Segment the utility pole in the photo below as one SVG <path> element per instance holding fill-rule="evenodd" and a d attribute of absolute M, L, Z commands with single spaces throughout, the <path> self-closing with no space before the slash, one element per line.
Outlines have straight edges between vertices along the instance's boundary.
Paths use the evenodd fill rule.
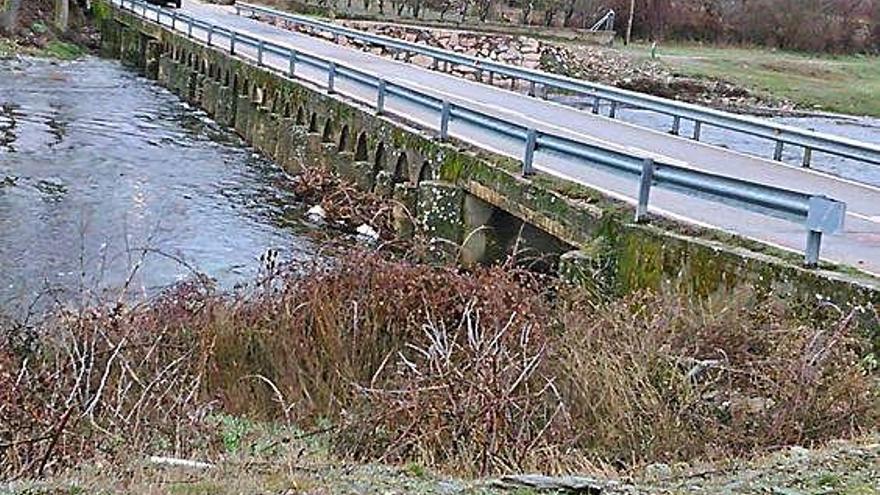
<path fill-rule="evenodd" d="M 634 18 L 635 0 L 630 0 L 629 12 L 628 19 L 627 29 L 625 39 L 625 45 L 629 45 L 631 39 L 632 29 Z"/>
<path fill-rule="evenodd" d="M 68 28 L 69 18 L 69 0 L 55 0 L 55 23 L 57 28 L 62 32 L 66 32 Z"/>

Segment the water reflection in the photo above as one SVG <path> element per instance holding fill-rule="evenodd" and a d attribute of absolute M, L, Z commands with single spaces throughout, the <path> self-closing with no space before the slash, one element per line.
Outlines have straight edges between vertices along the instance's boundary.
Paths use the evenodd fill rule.
<path fill-rule="evenodd" d="M 191 274 L 188 264 L 226 284 L 233 284 L 257 271 L 259 256 L 269 248 L 277 249 L 285 259 L 305 255 L 310 249 L 300 218 L 301 209 L 293 197 L 290 179 L 279 167 L 251 152 L 237 136 L 213 123 L 204 113 L 188 107 L 174 95 L 111 61 L 92 58 L 63 66 L 42 60 L 0 61 L 0 307 L 21 306 L 48 288 L 63 289 L 62 298 L 78 292 L 81 286 L 91 289 L 125 284 L 133 268 L 140 266 L 130 284 L 139 291 L 151 291 Z"/>

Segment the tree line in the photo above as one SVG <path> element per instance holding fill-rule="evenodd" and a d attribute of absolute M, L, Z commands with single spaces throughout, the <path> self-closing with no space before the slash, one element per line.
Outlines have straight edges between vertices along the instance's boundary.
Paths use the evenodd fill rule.
<path fill-rule="evenodd" d="M 754 44 L 783 49 L 836 52 L 863 52 L 880 50 L 880 0 L 361 0 L 368 9 L 371 3 L 384 12 L 420 17 L 427 9 L 439 13 L 444 19 L 464 21 L 465 19 L 512 23 L 524 25 L 588 28 L 611 9 L 616 13 L 618 32 L 624 33 L 631 16 L 633 37 L 649 40 L 682 40 Z"/>

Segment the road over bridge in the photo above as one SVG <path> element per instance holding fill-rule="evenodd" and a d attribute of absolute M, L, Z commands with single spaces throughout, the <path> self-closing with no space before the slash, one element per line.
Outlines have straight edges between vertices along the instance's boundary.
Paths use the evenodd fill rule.
<path fill-rule="evenodd" d="M 811 194 L 824 195 L 846 203 L 845 228 L 823 238 L 822 259 L 853 267 L 880 276 L 880 189 L 815 171 L 743 154 L 680 137 L 643 128 L 581 110 L 367 53 L 315 37 L 289 31 L 236 14 L 233 8 L 184 0 L 181 14 L 270 43 L 380 76 L 391 84 L 402 84 L 454 105 L 477 110 L 511 124 L 621 151 L 650 155 L 658 160 L 719 175 Z M 670 187 L 651 190 L 650 212 L 691 224 L 718 229 L 787 250 L 804 251 L 805 231 L 803 225 L 756 208 L 748 208 L 681 188 Z M 534 168 L 541 172 L 579 183 L 629 203 L 636 203 L 639 193 L 639 178 L 606 168 L 587 166 L 551 150 L 538 149 L 534 155 Z M 448 135 L 478 147 L 517 159 L 523 159 L 523 140 L 492 131 L 463 119 L 451 119 L 448 124 Z M 430 129 L 438 129 L 437 112 L 400 95 L 389 93 L 383 102 L 386 110 Z M 336 93 L 366 102 L 376 102 L 376 88 L 353 79 L 340 77 L 333 86 Z M 296 70 L 296 76 L 322 86 L 327 86 L 328 70 L 302 63 Z M 260 55 L 262 65 L 285 73 L 290 70 L 290 58 L 269 50 Z M 234 48 L 237 54 L 257 59 L 257 47 L 243 43 Z M 213 45 L 229 50 L 231 44 L 228 38 L 213 36 Z M 207 40 L 208 32 L 202 28 L 190 32 L 195 39 Z M 172 18 L 166 12 L 159 16 L 162 24 L 169 25 Z M 186 23 L 177 22 L 174 27 L 181 32 L 188 29 Z"/>

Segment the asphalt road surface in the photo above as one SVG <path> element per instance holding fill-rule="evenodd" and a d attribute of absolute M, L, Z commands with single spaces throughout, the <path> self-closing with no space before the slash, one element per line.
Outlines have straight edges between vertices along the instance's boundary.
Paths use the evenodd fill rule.
<path fill-rule="evenodd" d="M 353 67 L 471 108 L 482 110 L 505 120 L 611 147 L 634 149 L 709 172 L 814 194 L 823 194 L 848 204 L 845 229 L 838 233 L 824 236 L 821 256 L 823 260 L 844 264 L 880 276 L 880 188 L 736 152 L 637 126 L 584 111 L 367 53 L 310 36 L 289 31 L 236 14 L 233 8 L 186 0 L 181 11 L 202 20 L 303 52 L 334 60 L 341 66 Z M 703 196 L 695 196 L 682 191 L 655 187 L 651 194 L 651 213 L 696 225 L 718 229 L 791 251 L 803 252 L 807 232 L 801 224 Z M 535 168 L 539 171 L 585 185 L 633 204 L 638 190 L 638 179 L 579 161 L 570 160 L 552 152 L 538 150 L 535 156 Z M 524 154 L 522 141 L 454 119 L 449 126 L 450 135 L 481 148 L 518 159 Z M 384 104 L 387 111 L 429 129 L 439 129 L 439 114 L 402 98 L 389 96 Z M 376 89 L 342 77 L 335 84 L 337 93 L 372 105 L 376 99 Z M 327 80 L 326 70 L 299 64 L 295 75 L 324 88 Z M 267 53 L 262 61 L 267 67 L 286 72 L 289 66 L 289 59 Z M 256 49 L 237 44 L 237 55 L 256 59 Z M 214 34 L 214 45 L 228 49 L 230 41 Z M 193 36 L 204 41 L 208 34 L 196 28 Z M 161 24 L 170 25 L 170 17 L 162 16 Z M 178 23 L 177 29 L 185 32 L 186 26 Z"/>

